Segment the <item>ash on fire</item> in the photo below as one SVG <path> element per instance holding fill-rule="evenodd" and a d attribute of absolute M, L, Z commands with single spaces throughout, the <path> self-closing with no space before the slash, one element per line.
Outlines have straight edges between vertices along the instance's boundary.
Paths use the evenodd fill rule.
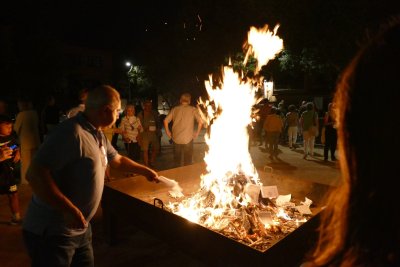
<path fill-rule="evenodd" d="M 228 184 L 232 195 L 235 196 L 229 205 L 224 207 L 216 204 L 216 196 L 211 190 L 201 189 L 191 196 L 183 198 L 180 202 L 171 203 L 167 206 L 167 210 L 210 229 L 236 241 L 244 244 L 252 248 L 263 252 L 292 232 L 313 216 L 310 208 L 312 201 L 306 197 L 304 202 L 291 198 L 291 195 L 279 195 L 276 186 L 265 186 L 253 184 L 244 175 L 238 174 L 229 179 Z M 195 214 L 196 219 L 192 220 Z"/>

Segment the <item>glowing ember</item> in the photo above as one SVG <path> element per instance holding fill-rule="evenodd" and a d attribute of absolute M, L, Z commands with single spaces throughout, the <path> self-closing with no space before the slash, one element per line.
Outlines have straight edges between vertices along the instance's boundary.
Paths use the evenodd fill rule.
<path fill-rule="evenodd" d="M 260 250 L 264 250 L 280 235 L 284 235 L 296 229 L 301 221 L 305 221 L 292 202 L 278 203 L 274 200 L 258 198 L 262 186 L 257 172 L 252 162 L 248 147 L 248 134 L 247 129 L 252 119 L 252 107 L 257 103 L 255 81 L 244 81 L 239 74 L 234 72 L 230 66 L 224 66 L 222 76 L 221 87 L 214 88 L 211 77 L 205 84 L 210 100 L 199 102 L 207 112 L 202 116 L 210 125 L 210 130 L 205 139 L 209 149 L 204 158 L 207 166 L 207 173 L 202 175 L 201 179 L 200 190 L 191 197 L 176 203 L 171 203 L 167 206 L 172 212 L 194 222 L 210 228 L 238 241 L 244 243 Z M 277 27 L 271 33 L 266 26 L 258 30 L 252 27 L 248 35 L 248 42 L 245 46 L 247 50 L 245 62 L 249 56 L 254 54 L 258 61 L 257 71 L 283 49 L 283 41 L 276 35 Z M 274 232 L 275 238 L 270 234 Z"/>

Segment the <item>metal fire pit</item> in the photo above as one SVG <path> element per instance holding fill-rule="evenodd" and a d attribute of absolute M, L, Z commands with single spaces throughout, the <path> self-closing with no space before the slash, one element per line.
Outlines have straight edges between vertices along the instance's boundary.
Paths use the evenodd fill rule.
<path fill-rule="evenodd" d="M 292 179 L 282 179 L 276 178 L 265 172 L 259 171 L 260 179 L 264 185 L 277 185 L 280 195 L 292 194 L 292 198 L 302 200 L 306 197 L 313 201 L 313 217 L 294 231 L 275 243 L 270 248 L 263 252 L 259 251 L 200 225 L 191 222 L 162 208 L 162 203 L 177 202 L 168 195 L 169 188 L 162 184 L 149 183 L 145 178 L 140 176 L 112 181 L 105 186 L 102 203 L 106 240 L 111 245 L 117 243 L 117 218 L 127 221 L 141 229 L 165 241 L 195 258 L 211 266 L 298 266 L 305 254 L 312 246 L 316 236 L 315 230 L 318 224 L 318 214 L 321 209 L 321 200 L 328 190 L 330 186 Z M 200 163 L 192 165 L 163 171 L 158 174 L 178 181 L 186 196 L 198 191 L 200 183 L 200 175 L 205 173 L 205 163 Z"/>

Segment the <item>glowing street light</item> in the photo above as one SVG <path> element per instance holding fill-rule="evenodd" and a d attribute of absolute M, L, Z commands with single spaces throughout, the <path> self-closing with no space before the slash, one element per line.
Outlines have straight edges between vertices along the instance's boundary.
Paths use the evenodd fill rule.
<path fill-rule="evenodd" d="M 130 63 L 132 62 L 126 61 L 125 64 L 126 67 L 129 67 L 129 69 L 127 73 L 128 83 L 128 101 L 131 102 L 131 90 L 130 81 L 129 74 L 132 69 L 133 65 Z"/>

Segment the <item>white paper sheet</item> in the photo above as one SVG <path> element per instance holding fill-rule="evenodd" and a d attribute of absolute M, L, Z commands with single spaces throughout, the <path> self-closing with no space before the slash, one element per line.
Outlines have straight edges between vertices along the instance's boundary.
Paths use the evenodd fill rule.
<path fill-rule="evenodd" d="M 261 191 L 263 199 L 264 198 L 277 198 L 279 195 L 278 191 L 277 186 L 262 186 Z"/>
<path fill-rule="evenodd" d="M 245 189 L 244 192 L 250 197 L 252 202 L 254 203 L 258 203 L 259 194 L 261 189 L 261 186 L 259 185 L 251 184 L 249 183 L 245 185 Z"/>
<path fill-rule="evenodd" d="M 299 205 L 301 206 L 296 206 L 296 208 L 302 215 L 304 214 L 311 215 L 312 213 L 309 207 L 310 206 L 303 205 Z"/>
<path fill-rule="evenodd" d="M 165 183 L 168 187 L 171 187 L 171 189 L 169 192 L 170 196 L 174 198 L 179 198 L 184 196 L 182 192 L 183 192 L 182 188 L 179 185 L 177 181 L 167 178 L 163 176 L 159 176 L 158 178 L 161 182 Z"/>
<path fill-rule="evenodd" d="M 277 199 L 276 198 L 276 203 L 278 206 L 282 206 L 290 202 L 291 198 L 291 194 L 287 194 L 289 195 L 279 195 Z"/>

